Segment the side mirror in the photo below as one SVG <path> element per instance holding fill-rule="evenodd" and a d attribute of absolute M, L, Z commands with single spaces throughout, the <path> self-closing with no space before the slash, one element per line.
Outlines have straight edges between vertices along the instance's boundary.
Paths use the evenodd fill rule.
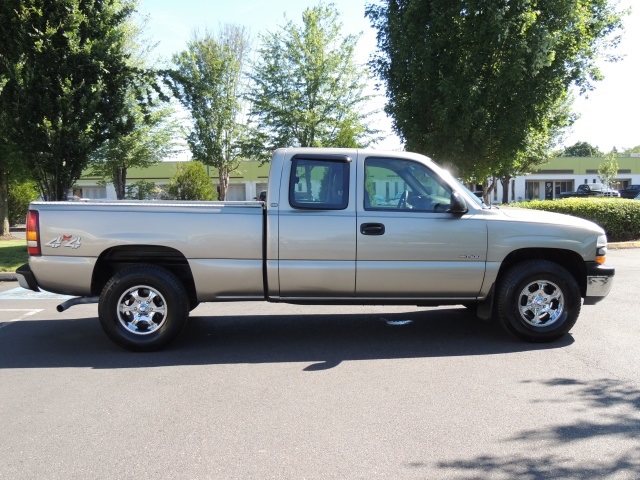
<path fill-rule="evenodd" d="M 461 215 L 468 212 L 468 208 L 466 202 L 462 196 L 457 192 L 453 191 L 451 195 L 450 207 L 447 211 L 447 213 L 457 214 Z"/>

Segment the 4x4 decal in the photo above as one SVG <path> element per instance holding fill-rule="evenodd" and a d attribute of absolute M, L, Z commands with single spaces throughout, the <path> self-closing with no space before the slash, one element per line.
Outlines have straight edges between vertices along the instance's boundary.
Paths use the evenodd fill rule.
<path fill-rule="evenodd" d="M 61 235 L 51 240 L 44 245 L 52 248 L 59 248 L 60 246 L 69 247 L 73 249 L 76 249 L 80 247 L 82 242 L 82 237 L 74 237 L 71 235 Z"/>

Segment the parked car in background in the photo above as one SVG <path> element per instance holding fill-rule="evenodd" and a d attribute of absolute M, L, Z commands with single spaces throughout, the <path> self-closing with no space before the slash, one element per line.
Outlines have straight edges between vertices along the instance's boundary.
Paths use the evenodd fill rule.
<path fill-rule="evenodd" d="M 635 184 L 637 185 L 630 185 L 626 187 L 626 188 L 619 191 L 621 197 L 624 198 L 632 199 L 637 198 L 638 194 L 640 194 L 640 184 Z"/>
<path fill-rule="evenodd" d="M 602 196 L 611 197 L 619 197 L 621 196 L 619 192 L 615 190 L 606 187 L 601 183 L 594 183 L 590 184 L 582 184 L 577 187 L 576 191 L 572 192 L 562 192 L 559 198 L 580 197 Z"/>

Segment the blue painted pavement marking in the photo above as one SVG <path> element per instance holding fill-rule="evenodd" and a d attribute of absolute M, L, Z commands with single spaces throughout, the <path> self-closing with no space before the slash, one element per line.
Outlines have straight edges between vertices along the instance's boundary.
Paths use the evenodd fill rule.
<path fill-rule="evenodd" d="M 71 296 L 56 294 L 48 292 L 37 292 L 19 287 L 12 289 L 0 293 L 0 300 L 53 300 L 57 299 L 62 300 L 72 298 Z"/>

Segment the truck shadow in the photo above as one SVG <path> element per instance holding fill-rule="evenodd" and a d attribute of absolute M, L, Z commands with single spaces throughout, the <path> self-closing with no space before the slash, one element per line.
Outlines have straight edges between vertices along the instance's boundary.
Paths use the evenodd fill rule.
<path fill-rule="evenodd" d="M 477 320 L 474 315 L 462 308 L 446 308 L 399 313 L 363 314 L 208 316 L 192 316 L 182 335 L 168 348 L 160 352 L 140 353 L 129 352 L 114 345 L 103 332 L 96 318 L 64 320 L 36 320 L 16 322 L 0 329 L 0 369 L 25 368 L 87 367 L 101 369 L 197 365 L 289 362 L 306 363 L 305 371 L 327 370 L 349 360 L 364 360 L 484 355 L 561 348 L 574 343 L 570 334 L 552 344 L 530 344 L 511 338 L 499 326 Z"/>

